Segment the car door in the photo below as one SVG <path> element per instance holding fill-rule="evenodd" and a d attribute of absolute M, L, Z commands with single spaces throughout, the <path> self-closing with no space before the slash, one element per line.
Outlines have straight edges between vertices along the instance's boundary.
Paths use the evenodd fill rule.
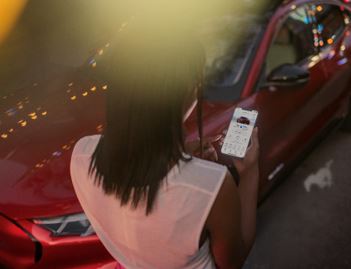
<path fill-rule="evenodd" d="M 350 83 L 351 40 L 350 25 L 350 13 L 342 6 L 327 4 L 321 4 L 317 5 L 310 5 L 310 9 L 314 12 L 319 29 L 319 33 L 321 56 L 326 73 L 327 82 L 324 89 L 321 92 L 321 101 L 323 107 L 332 106 L 332 110 L 338 109 L 339 99 L 347 99 L 343 97 L 349 91 Z"/>
<path fill-rule="evenodd" d="M 284 12 L 276 11 L 281 14 L 274 28 L 275 33 L 267 50 L 256 92 L 249 97 L 245 102 L 254 104 L 255 109 L 259 111 L 258 122 L 261 135 L 261 152 L 262 160 L 261 165 L 262 181 L 271 180 L 286 166 L 288 161 L 292 158 L 303 148 L 312 132 L 309 125 L 319 109 L 318 103 L 313 98 L 325 82 L 325 77 L 322 63 L 318 55 L 318 46 L 314 32 L 314 22 L 308 10 L 308 4 L 297 6 L 293 5 Z M 309 73 L 308 83 L 296 83 L 289 85 L 270 84 L 269 79 L 274 72 L 286 64 L 292 65 L 298 69 Z M 264 181 L 260 185 L 266 185 Z"/>

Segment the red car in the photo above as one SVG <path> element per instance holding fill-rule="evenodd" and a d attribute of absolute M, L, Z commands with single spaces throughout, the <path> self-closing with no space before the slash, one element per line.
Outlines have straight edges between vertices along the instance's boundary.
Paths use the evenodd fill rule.
<path fill-rule="evenodd" d="M 113 268 L 116 264 L 95 235 L 78 202 L 71 184 L 69 166 L 72 147 L 77 140 L 83 136 L 101 132 L 103 125 L 105 92 L 109 90 L 109 85 L 93 79 L 94 69 L 109 48 L 108 35 L 113 27 L 108 19 L 119 17 L 107 7 L 104 14 L 95 1 L 71 1 L 64 4 L 59 1 L 29 1 L 19 21 L 0 49 L 0 106 L 2 111 L 0 118 L 0 268 Z M 321 1 L 296 0 L 265 6 L 258 15 L 251 7 L 252 1 L 242 2 L 246 7 L 245 15 L 233 16 L 228 15 L 207 21 L 202 29 L 207 56 L 204 113 L 204 135 L 208 137 L 224 135 L 236 106 L 257 110 L 261 150 L 261 162 L 260 197 L 264 197 L 278 179 L 293 167 L 296 163 L 325 132 L 346 118 L 344 128 L 350 130 L 350 115 L 351 73 L 351 8 L 346 1 L 327 0 Z M 186 124 L 189 141 L 196 138 L 196 120 L 194 114 Z M 221 162 L 229 165 L 231 160 L 220 154 L 220 141 L 215 143 Z M 129 14 L 125 13 L 119 23 L 128 19 Z M 88 55 L 95 55 L 84 62 Z M 96 53 L 90 50 L 97 47 Z"/>

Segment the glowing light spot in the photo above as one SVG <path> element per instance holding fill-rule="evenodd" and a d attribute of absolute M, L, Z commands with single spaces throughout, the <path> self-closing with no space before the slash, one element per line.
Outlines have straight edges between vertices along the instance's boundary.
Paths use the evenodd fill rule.
<path fill-rule="evenodd" d="M 67 85 L 70 87 L 73 86 L 73 82 L 71 82 Z"/>
<path fill-rule="evenodd" d="M 316 56 L 314 56 L 310 59 L 314 62 L 317 62 L 320 58 L 317 54 Z"/>
<path fill-rule="evenodd" d="M 335 50 L 331 50 L 328 55 L 328 59 L 330 59 L 335 56 L 336 53 Z"/>
<path fill-rule="evenodd" d="M 27 115 L 31 117 L 32 117 L 36 115 L 36 113 L 34 112 L 31 113 Z"/>
<path fill-rule="evenodd" d="M 55 157 L 58 157 L 62 155 L 63 154 L 59 151 L 56 151 L 51 154 Z"/>
<path fill-rule="evenodd" d="M 341 45 L 340 48 L 341 51 L 345 51 L 346 50 L 346 46 L 345 45 Z"/>
<path fill-rule="evenodd" d="M 9 128 L 9 133 L 11 133 L 15 130 L 12 128 L 10 130 Z"/>
<path fill-rule="evenodd" d="M 307 17 L 306 16 L 303 20 L 305 24 L 309 24 L 310 23 L 310 19 Z"/>
<path fill-rule="evenodd" d="M 106 85 L 102 86 L 103 91 L 104 90 L 107 90 L 108 86 Z"/>
<path fill-rule="evenodd" d="M 19 105 L 18 108 L 19 109 L 23 109 L 23 105 Z"/>
<path fill-rule="evenodd" d="M 93 68 L 97 67 L 96 66 L 96 61 L 93 57 L 89 62 L 89 63 L 92 67 Z"/>
<path fill-rule="evenodd" d="M 339 65 L 343 65 L 347 63 L 348 61 L 348 59 L 346 58 L 344 58 L 340 60 L 336 63 Z"/>
<path fill-rule="evenodd" d="M 86 91 L 82 93 L 82 97 L 83 95 L 84 97 L 88 95 L 88 92 Z"/>
<path fill-rule="evenodd" d="M 314 61 L 310 62 L 308 65 L 308 68 L 313 68 L 311 67 L 315 66 L 316 62 L 312 62 Z"/>
<path fill-rule="evenodd" d="M 16 109 L 15 108 L 11 108 L 9 109 L 5 112 L 7 115 L 8 116 L 14 116 L 16 113 Z"/>
<path fill-rule="evenodd" d="M 36 107 L 38 108 L 35 110 L 39 111 L 43 108 L 39 107 Z"/>
<path fill-rule="evenodd" d="M 104 49 L 100 49 L 98 52 L 99 55 L 102 55 L 104 51 L 102 50 Z"/>
<path fill-rule="evenodd" d="M 2 135 L 1 133 L 1 138 L 5 139 L 9 136 L 5 133 L 3 133 Z"/>
<path fill-rule="evenodd" d="M 35 115 L 31 117 L 32 120 L 36 120 L 37 119 L 37 115 Z"/>
<path fill-rule="evenodd" d="M 121 30 L 126 27 L 128 23 L 126 22 L 122 23 L 122 25 L 120 26 L 120 30 Z"/>
<path fill-rule="evenodd" d="M 25 127 L 27 125 L 27 121 L 22 120 L 20 123 L 21 127 Z"/>
<path fill-rule="evenodd" d="M 96 86 L 94 86 L 90 89 L 92 92 L 96 91 Z"/>
<path fill-rule="evenodd" d="M 71 89 L 69 89 L 65 92 L 70 93 L 71 91 Z"/>
<path fill-rule="evenodd" d="M 70 146 L 69 145 L 66 145 L 62 146 L 62 149 L 67 150 L 71 149 L 70 148 Z"/>
<path fill-rule="evenodd" d="M 76 100 L 78 98 L 75 96 L 71 96 L 70 99 L 72 100 Z"/>
<path fill-rule="evenodd" d="M 320 5 L 319 4 L 316 8 L 317 11 L 319 12 L 323 11 L 323 7 Z"/>
<path fill-rule="evenodd" d="M 324 46 L 324 42 L 321 40 L 320 39 L 319 44 L 322 48 Z"/>
<path fill-rule="evenodd" d="M 291 5 L 291 10 L 295 10 L 296 9 L 296 5 Z"/>
<path fill-rule="evenodd" d="M 41 114 L 41 115 L 46 116 L 47 115 L 47 111 L 43 111 Z"/>
<path fill-rule="evenodd" d="M 107 49 L 110 45 L 110 43 L 107 43 L 105 46 Z"/>
<path fill-rule="evenodd" d="M 330 37 L 327 41 L 327 42 L 329 45 L 333 44 L 334 40 L 331 38 Z"/>
<path fill-rule="evenodd" d="M 103 128 L 103 125 L 101 124 L 97 126 L 96 129 L 98 132 L 102 132 Z"/>

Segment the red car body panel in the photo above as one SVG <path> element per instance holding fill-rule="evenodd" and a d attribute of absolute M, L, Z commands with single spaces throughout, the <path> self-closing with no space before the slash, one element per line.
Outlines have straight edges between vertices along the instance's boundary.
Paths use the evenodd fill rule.
<path fill-rule="evenodd" d="M 75 213 L 82 211 L 71 184 L 69 165 L 72 147 L 77 140 L 83 136 L 98 133 L 102 131 L 104 114 L 103 107 L 106 89 L 103 82 L 90 80 L 85 71 L 93 66 L 88 61 L 85 66 L 76 70 L 68 68 L 58 70 L 48 79 L 34 83 L 31 87 L 14 90 L 9 94 L 1 96 L 0 109 L 5 112 L 0 117 L 0 176 L 1 180 L 0 197 L 0 266 L 5 265 L 11 268 L 53 268 L 53 264 L 59 268 L 113 268 L 115 263 L 96 236 L 81 237 L 77 236 L 53 237 L 50 232 L 32 222 L 33 218 L 55 217 Z M 297 5 L 312 1 L 291 1 L 278 8 L 270 20 L 253 61 L 239 100 L 226 102 L 205 102 L 203 106 L 204 110 L 204 136 L 210 137 L 222 134 L 227 128 L 236 106 L 260 111 L 257 122 L 261 144 L 260 177 L 260 191 L 262 195 L 270 189 L 274 181 L 268 179 L 279 166 L 281 170 L 298 157 L 310 143 L 329 123 L 346 115 L 350 98 L 351 29 L 349 25 L 343 36 L 334 44 L 324 51 L 316 58 L 306 63 L 310 71 L 310 81 L 300 89 L 274 89 L 267 87 L 253 92 L 272 39 L 281 19 L 291 8 L 292 4 Z M 191 115 L 186 125 L 189 141 L 197 138 L 197 128 L 195 115 Z M 220 154 L 220 161 L 225 164 L 230 164 L 232 160 Z M 214 144 L 219 154 L 221 146 L 216 143 Z M 338 1 L 323 1 L 332 4 L 341 3 Z"/>
<path fill-rule="evenodd" d="M 54 239 L 51 235 L 51 232 L 47 231 L 27 220 L 22 220 L 18 222 L 24 229 L 32 234 L 38 241 L 42 242 L 41 246 L 43 254 L 38 263 L 36 263 L 34 268 L 51 268 L 53 264 L 57 265 L 61 268 L 104 268 L 106 269 L 115 267 L 115 262 L 100 241 L 94 236 L 83 237 L 77 236 L 58 237 Z M 77 251 L 71 252 L 67 252 L 68 249 Z M 110 264 L 112 267 L 105 267 Z"/>

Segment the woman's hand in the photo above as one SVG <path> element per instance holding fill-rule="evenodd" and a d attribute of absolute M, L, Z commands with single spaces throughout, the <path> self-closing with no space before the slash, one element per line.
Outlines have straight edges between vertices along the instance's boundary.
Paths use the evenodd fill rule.
<path fill-rule="evenodd" d="M 212 143 L 216 142 L 220 140 L 222 136 L 220 135 L 214 137 L 204 138 L 203 143 L 203 156 L 201 157 L 200 154 L 200 139 L 186 143 L 185 147 L 190 154 L 201 158 L 212 161 L 218 161 L 218 156 L 216 151 Z"/>
<path fill-rule="evenodd" d="M 247 150 L 245 157 L 242 159 L 234 159 L 234 164 L 240 176 L 251 170 L 256 171 L 258 171 L 258 167 L 259 149 L 258 133 L 258 129 L 259 128 L 255 127 L 252 134 L 251 139 L 251 143 Z"/>

